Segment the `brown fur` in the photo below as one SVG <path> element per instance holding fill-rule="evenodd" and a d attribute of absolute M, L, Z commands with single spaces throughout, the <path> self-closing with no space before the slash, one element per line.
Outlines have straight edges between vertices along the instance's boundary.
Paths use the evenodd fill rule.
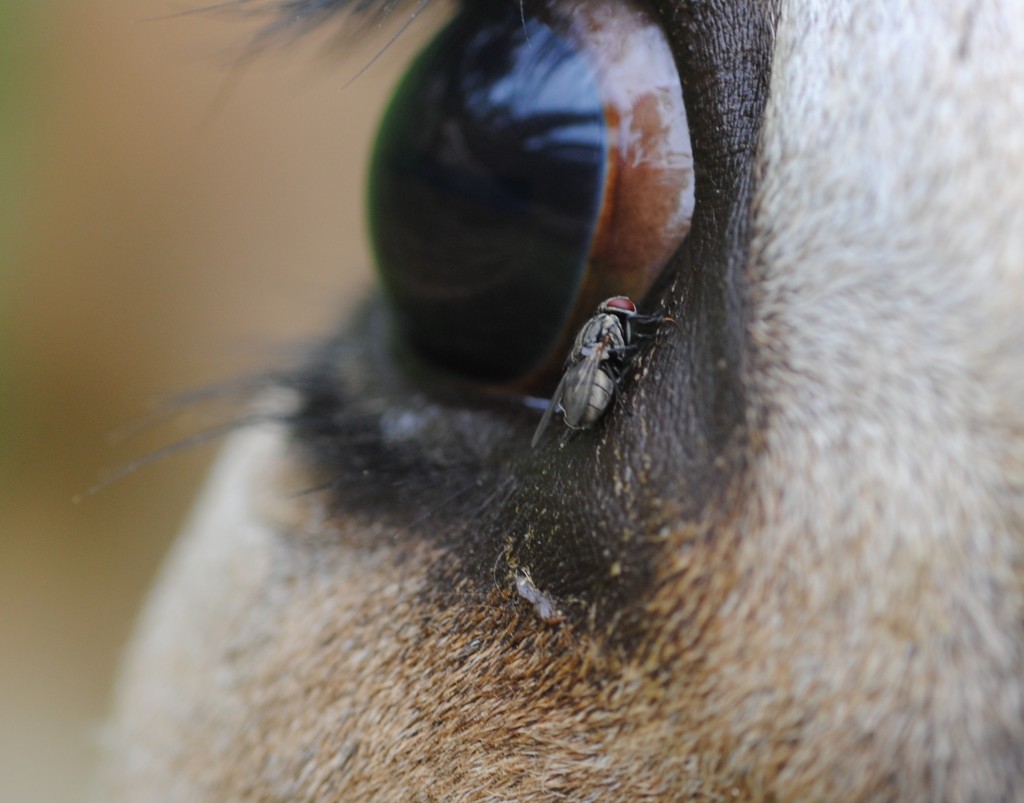
<path fill-rule="evenodd" d="M 658 355 L 628 393 L 634 416 L 620 416 L 591 444 L 563 450 L 611 469 L 559 466 L 560 449 L 542 458 L 536 490 L 574 470 L 585 487 L 611 476 L 604 494 L 565 496 L 564 505 L 643 543 L 650 563 L 615 561 L 616 570 L 653 567 L 632 600 L 607 602 L 602 579 L 574 592 L 558 588 L 561 554 L 544 537 L 576 520 L 523 496 L 506 525 L 516 547 L 496 550 L 491 579 L 481 581 L 450 539 L 421 534 L 464 519 L 467 532 L 498 526 L 481 509 L 439 504 L 436 517 L 409 529 L 321 495 L 290 497 L 313 471 L 282 432 L 244 432 L 231 444 L 139 627 L 121 687 L 103 799 L 138 801 L 679 799 L 930 800 L 1024 799 L 1024 181 L 1024 7 L 1014 2 L 785 0 L 779 11 L 750 218 L 743 421 L 709 463 L 722 478 L 699 506 L 673 481 L 671 448 L 649 411 L 673 422 L 688 412 L 665 401 Z M 516 592 L 513 570 L 523 563 L 536 585 L 572 612 L 564 623 L 544 622 Z M 367 398 L 383 366 L 358 356 L 337 370 Z"/>

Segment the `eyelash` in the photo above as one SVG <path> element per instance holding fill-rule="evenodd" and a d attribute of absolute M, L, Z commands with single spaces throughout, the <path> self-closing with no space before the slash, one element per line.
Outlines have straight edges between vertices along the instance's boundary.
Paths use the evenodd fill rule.
<path fill-rule="evenodd" d="M 286 35 L 308 33 L 333 21 L 339 21 L 341 38 L 347 41 L 359 38 L 378 28 L 403 7 L 413 6 L 408 19 L 400 28 L 399 33 L 428 6 L 431 0 L 228 0 L 221 3 L 198 9 L 204 11 L 235 10 L 242 13 L 266 16 L 271 19 L 259 36 L 264 40 L 273 39 Z"/>

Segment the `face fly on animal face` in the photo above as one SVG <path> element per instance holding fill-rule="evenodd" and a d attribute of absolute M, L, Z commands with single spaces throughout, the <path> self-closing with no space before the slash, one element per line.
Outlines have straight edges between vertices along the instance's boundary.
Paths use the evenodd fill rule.
<path fill-rule="evenodd" d="M 634 340 L 636 323 L 652 323 L 658 316 L 640 316 L 635 305 L 627 296 L 615 296 L 602 302 L 594 315 L 585 322 L 577 334 L 566 361 L 563 374 L 535 431 L 531 445 L 537 445 L 555 410 L 561 406 L 567 427 L 574 428 L 589 428 L 607 411 L 615 395 L 618 383 L 636 348 Z"/>
<path fill-rule="evenodd" d="M 130 647 L 108 733 L 103 801 L 683 799 L 972 801 L 1024 799 L 1024 134 L 1024 11 L 1016 1 L 676 0 L 552 0 L 505 5 L 467 0 L 397 91 L 371 158 L 369 212 L 383 290 L 286 382 L 297 401 L 277 428 L 242 430 L 231 441 L 147 608 Z M 636 350 L 630 314 L 598 304 L 619 292 L 675 322 Z M 343 0 L 277 0 L 265 7 L 325 25 L 362 12 Z M 533 448 L 559 403 L 570 427 L 601 423 L 550 448 Z M 553 398 L 539 426 L 523 396 Z"/>

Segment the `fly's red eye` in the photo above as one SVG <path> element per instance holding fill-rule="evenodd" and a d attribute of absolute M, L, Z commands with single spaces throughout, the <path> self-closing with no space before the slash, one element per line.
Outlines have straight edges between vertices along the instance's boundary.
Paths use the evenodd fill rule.
<path fill-rule="evenodd" d="M 601 305 L 611 310 L 618 310 L 634 314 L 638 311 L 635 305 L 628 297 L 622 296 L 617 296 L 608 299 Z"/>
<path fill-rule="evenodd" d="M 403 336 L 423 359 L 445 369 L 485 381 L 525 383 L 561 361 L 575 330 L 603 299 L 620 294 L 643 297 L 687 233 L 693 208 L 693 161 L 679 78 L 664 35 L 647 10 L 620 0 L 546 0 L 542 4 L 469 3 L 418 58 L 397 91 L 381 127 L 371 167 L 369 200 L 371 236 L 381 274 Z"/>

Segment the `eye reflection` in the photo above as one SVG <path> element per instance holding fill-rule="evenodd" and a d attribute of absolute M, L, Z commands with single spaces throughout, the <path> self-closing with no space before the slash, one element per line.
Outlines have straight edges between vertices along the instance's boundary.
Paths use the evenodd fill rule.
<path fill-rule="evenodd" d="M 643 10 L 609 2 L 561 3 L 521 8 L 515 3 L 480 3 L 462 11 L 420 55 L 396 93 L 382 125 L 371 168 L 369 225 L 378 263 L 403 336 L 423 359 L 440 367 L 483 381 L 526 383 L 561 361 L 560 345 L 600 298 L 621 293 L 642 297 L 687 232 L 693 205 L 692 160 L 679 80 L 662 33 Z"/>

